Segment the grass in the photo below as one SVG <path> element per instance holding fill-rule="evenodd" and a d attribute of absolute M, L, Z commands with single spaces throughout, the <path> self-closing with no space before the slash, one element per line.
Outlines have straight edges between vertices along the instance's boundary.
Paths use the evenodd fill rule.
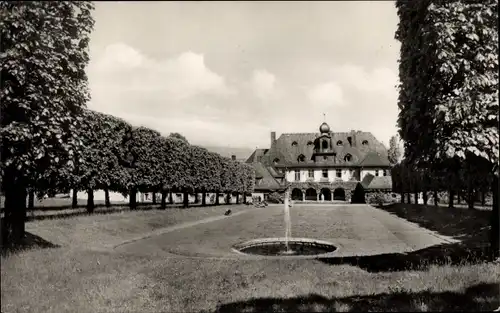
<path fill-rule="evenodd" d="M 404 269 L 404 252 L 431 249 L 433 244 L 448 245 L 443 239 L 384 211 L 366 206 L 327 207 L 297 206 L 292 207 L 292 236 L 297 237 L 311 237 L 330 241 L 342 247 L 345 255 L 332 264 L 322 260 L 294 260 L 272 259 L 258 260 L 236 257 L 228 252 L 231 245 L 240 241 L 264 237 L 280 237 L 284 233 L 281 207 L 275 206 L 259 209 L 242 206 L 230 206 L 233 212 L 247 212 L 187 227 L 171 228 L 168 232 L 113 249 L 102 249 L 136 237 L 203 219 L 221 217 L 229 206 L 118 213 L 28 223 L 28 231 L 60 246 L 56 248 L 28 250 L 1 258 L 2 312 L 236 312 L 333 311 L 440 311 L 444 310 L 465 311 L 490 311 L 499 306 L 498 298 L 500 279 L 497 265 L 491 263 L 430 265 Z M 376 258 L 379 253 L 390 253 L 401 256 L 384 256 L 385 268 L 375 268 L 368 266 L 370 258 Z M 448 228 L 447 236 L 454 236 L 452 229 L 461 234 L 460 227 Z M 389 268 L 400 266 L 395 272 Z M 356 251 L 357 257 L 348 257 Z"/>

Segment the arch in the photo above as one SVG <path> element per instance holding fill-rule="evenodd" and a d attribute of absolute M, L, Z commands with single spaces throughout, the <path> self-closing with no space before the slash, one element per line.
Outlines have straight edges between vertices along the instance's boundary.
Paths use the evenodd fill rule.
<path fill-rule="evenodd" d="M 296 188 L 295 187 L 292 191 L 291 195 L 291 199 L 297 201 L 302 201 L 302 191 L 300 189 Z"/>
<path fill-rule="evenodd" d="M 369 144 L 367 140 L 363 140 L 362 143 L 362 145 L 368 145 Z"/>
<path fill-rule="evenodd" d="M 297 142 L 295 141 L 293 141 L 292 144 L 292 146 L 297 146 Z"/>
<path fill-rule="evenodd" d="M 334 190 L 334 200 L 346 201 L 346 197 L 345 190 L 343 188 L 339 187 Z"/>
<path fill-rule="evenodd" d="M 306 190 L 305 200 L 314 201 L 318 200 L 317 199 L 317 193 L 315 189 L 314 188 L 310 188 Z"/>
<path fill-rule="evenodd" d="M 328 144 L 327 140 L 323 140 L 322 143 L 322 149 L 324 149 L 324 150 L 328 149 Z"/>
<path fill-rule="evenodd" d="M 345 155 L 344 159 L 346 162 L 350 162 L 352 159 L 352 155 L 348 153 L 348 154 Z"/>
<path fill-rule="evenodd" d="M 305 156 L 302 154 L 300 154 L 297 159 L 298 162 L 305 162 Z"/>
<path fill-rule="evenodd" d="M 332 200 L 331 195 L 331 190 L 327 188 L 322 188 L 321 191 L 321 195 L 323 196 L 323 200 L 326 201 L 330 201 Z"/>
<path fill-rule="evenodd" d="M 340 140 L 338 140 L 336 144 L 338 145 L 336 146 L 339 146 L 343 144 L 344 143 Z"/>

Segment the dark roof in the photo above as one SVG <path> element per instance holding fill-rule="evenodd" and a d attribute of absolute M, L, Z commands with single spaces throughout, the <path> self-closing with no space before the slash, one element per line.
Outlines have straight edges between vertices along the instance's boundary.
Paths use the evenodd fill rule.
<path fill-rule="evenodd" d="M 369 152 L 360 163 L 360 166 L 366 167 L 375 166 L 388 166 L 390 165 L 386 154 L 384 158 L 383 154 L 375 152 Z"/>
<path fill-rule="evenodd" d="M 257 180 L 255 186 L 255 190 L 275 190 L 280 188 L 281 186 L 280 185 L 265 166 L 262 164 L 257 162 L 252 164 L 254 167 L 256 175 Z M 260 181 L 258 180 L 261 179 Z"/>
<path fill-rule="evenodd" d="M 381 189 L 392 189 L 392 180 L 391 176 L 375 176 L 371 174 L 366 174 L 361 183 L 364 189 L 370 190 Z"/>
<path fill-rule="evenodd" d="M 270 149 L 256 149 L 245 162 L 246 163 L 252 163 L 259 162 L 259 157 L 261 157 Z"/>
<path fill-rule="evenodd" d="M 387 148 L 380 142 L 369 132 L 359 132 L 331 132 L 327 134 L 330 136 L 331 149 L 337 154 L 337 160 L 326 165 L 340 165 L 342 164 L 356 166 L 360 166 L 360 163 L 366 159 L 370 152 L 375 153 L 376 157 L 369 157 L 365 163 L 374 165 L 364 165 L 367 166 L 390 166 L 387 156 Z M 272 166 L 275 159 L 278 159 L 278 165 L 285 165 L 298 164 L 298 158 L 302 153 L 305 157 L 306 163 L 315 164 L 312 159 L 314 152 L 314 145 L 308 145 L 308 142 L 313 142 L 320 137 L 321 133 L 286 133 L 281 135 L 269 149 L 256 149 L 246 162 L 249 163 L 258 162 L 258 156 L 262 156 L 261 162 L 268 166 Z M 351 162 L 345 162 L 344 157 L 350 153 L 353 157 Z M 342 141 L 342 145 L 338 146 L 336 144 L 339 140 Z M 351 137 L 352 146 L 349 144 L 348 137 Z M 368 141 L 368 146 L 361 143 L 366 140 Z M 292 146 L 292 142 L 297 142 L 297 145 Z"/>

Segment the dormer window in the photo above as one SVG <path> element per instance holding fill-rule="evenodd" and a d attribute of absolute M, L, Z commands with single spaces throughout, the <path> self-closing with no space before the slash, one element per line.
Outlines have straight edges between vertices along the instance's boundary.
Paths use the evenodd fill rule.
<path fill-rule="evenodd" d="M 299 154 L 298 160 L 297 158 L 298 162 L 305 162 L 305 156 L 301 154 L 300 156 Z"/>
<path fill-rule="evenodd" d="M 279 163 L 279 159 L 277 158 L 276 157 L 273 161 L 274 165 L 277 165 Z"/>
<path fill-rule="evenodd" d="M 336 144 L 338 145 L 336 146 L 340 146 L 344 143 L 340 140 L 338 140 Z"/>
<path fill-rule="evenodd" d="M 352 159 L 352 155 L 348 154 L 346 155 L 345 155 L 344 159 L 346 162 L 350 162 Z"/>
<path fill-rule="evenodd" d="M 328 142 L 325 140 L 323 140 L 322 143 L 322 148 L 323 150 L 327 150 L 328 148 Z"/>
<path fill-rule="evenodd" d="M 311 146 L 315 144 L 311 141 L 308 141 L 307 145 L 310 146 Z"/>
<path fill-rule="evenodd" d="M 293 141 L 292 144 L 292 146 L 297 146 L 297 142 L 295 141 Z"/>
<path fill-rule="evenodd" d="M 362 143 L 362 145 L 368 145 L 368 141 L 367 140 L 363 140 Z"/>

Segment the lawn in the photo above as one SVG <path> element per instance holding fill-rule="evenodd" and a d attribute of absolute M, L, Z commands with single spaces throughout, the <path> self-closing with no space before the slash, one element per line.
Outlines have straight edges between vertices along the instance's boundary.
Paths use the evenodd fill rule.
<path fill-rule="evenodd" d="M 256 259 L 239 256 L 231 252 L 231 246 L 236 243 L 256 238 L 284 236 L 284 225 L 281 206 L 261 208 L 231 205 L 233 215 L 224 218 L 223 213 L 229 206 L 116 213 L 67 219 L 30 222 L 27 226 L 29 232 L 61 247 L 29 250 L 2 258 L 2 312 L 194 312 L 333 311 L 380 311 L 491 310 L 499 306 L 498 299 L 500 279 L 497 265 L 491 263 L 430 265 L 424 262 L 416 262 L 420 252 L 455 244 L 452 231 L 447 233 L 431 232 L 388 212 L 368 206 L 293 206 L 292 211 L 292 236 L 314 238 L 329 241 L 338 246 L 338 257 L 329 259 Z"/>

